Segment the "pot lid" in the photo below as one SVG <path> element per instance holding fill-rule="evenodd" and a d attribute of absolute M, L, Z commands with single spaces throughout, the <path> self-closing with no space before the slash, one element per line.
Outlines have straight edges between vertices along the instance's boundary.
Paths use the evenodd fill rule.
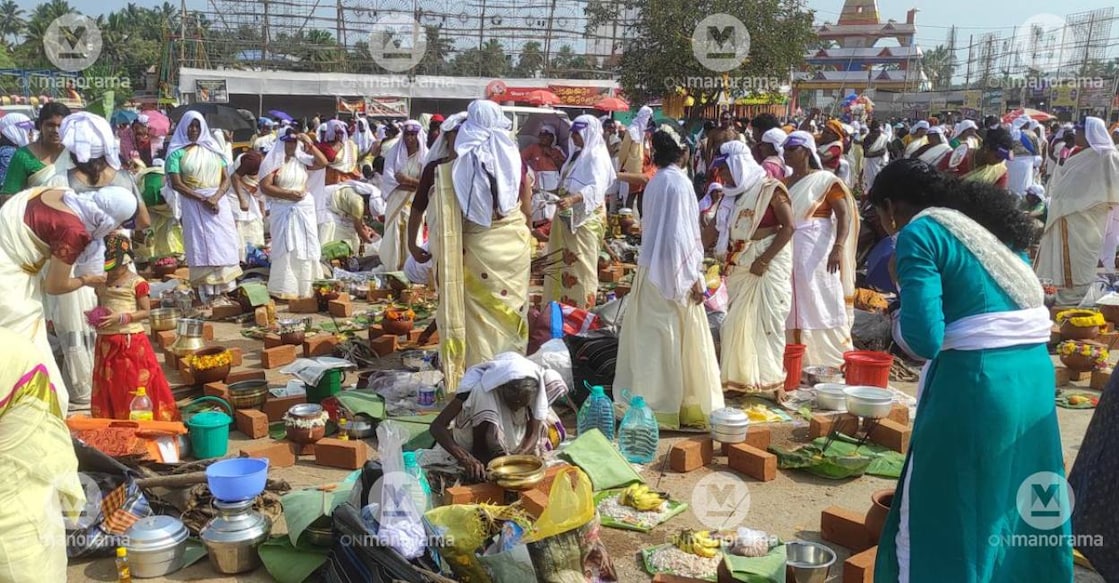
<path fill-rule="evenodd" d="M 231 424 L 232 420 L 227 414 L 217 411 L 205 411 L 191 416 L 187 422 L 188 427 L 213 428 Z"/>
<path fill-rule="evenodd" d="M 749 420 L 745 412 L 737 408 L 728 407 L 713 411 L 710 416 L 710 425 L 723 425 L 744 426 L 748 424 Z"/>
<path fill-rule="evenodd" d="M 126 534 L 127 546 L 128 550 L 145 551 L 160 550 L 173 547 L 187 539 L 189 532 L 180 520 L 172 516 L 156 515 L 140 519 L 130 527 Z"/>
<path fill-rule="evenodd" d="M 214 504 L 219 514 L 207 524 L 200 532 L 200 536 L 207 544 L 220 543 L 235 543 L 252 541 L 263 535 L 267 535 L 271 527 L 270 519 L 253 510 L 254 499 L 234 502 L 226 502 L 214 500 Z"/>

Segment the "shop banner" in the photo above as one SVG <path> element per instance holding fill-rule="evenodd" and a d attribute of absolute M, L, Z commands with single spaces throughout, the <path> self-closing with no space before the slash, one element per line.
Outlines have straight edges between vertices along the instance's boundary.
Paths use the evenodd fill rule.
<path fill-rule="evenodd" d="M 1079 88 L 1073 87 L 1056 87 L 1053 90 L 1052 106 L 1057 107 L 1066 107 L 1075 108 L 1078 104 L 1080 93 Z"/>
<path fill-rule="evenodd" d="M 366 104 L 366 100 L 362 98 L 346 99 L 341 97 L 337 97 L 337 113 L 354 115 L 366 113 L 367 109 Z"/>
<path fill-rule="evenodd" d="M 226 80 L 196 80 L 196 101 L 200 103 L 229 103 L 229 97 Z"/>

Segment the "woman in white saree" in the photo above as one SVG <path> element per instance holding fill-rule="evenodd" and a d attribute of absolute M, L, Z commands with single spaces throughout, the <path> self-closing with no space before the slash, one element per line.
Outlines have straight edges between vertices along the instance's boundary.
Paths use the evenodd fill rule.
<path fill-rule="evenodd" d="M 1051 199 L 1046 225 L 1042 237 L 1035 267 L 1039 277 L 1053 280 L 1058 288 L 1057 299 L 1058 305 L 1077 305 L 1084 297 L 1090 285 L 1097 277 L 1097 267 L 1110 212 L 1119 205 L 1119 153 L 1108 135 L 1106 126 L 1101 118 L 1087 117 L 1084 129 L 1077 132 L 1077 143 L 1084 148 L 1067 159 L 1065 163 L 1057 168 L 1048 188 Z"/>
<path fill-rule="evenodd" d="M 692 183 L 683 169 L 687 164 L 687 149 L 676 130 L 666 125 L 653 135 L 654 161 L 659 170 L 644 190 L 643 236 L 637 272 L 620 334 L 614 388 L 617 396 L 626 390 L 643 397 L 654 412 L 660 425 L 668 430 L 686 427 L 707 428 L 710 411 L 724 407 L 716 354 L 703 303 L 707 294 L 703 269 L 703 246 L 699 229 L 699 210 Z"/>
<path fill-rule="evenodd" d="M 853 321 L 855 262 L 859 221 L 856 204 L 849 190 L 834 174 L 821 170 L 813 137 L 806 132 L 798 131 L 790 135 L 784 147 L 786 162 L 794 171 L 787 181 L 796 229 L 793 241 L 793 252 L 796 259 L 793 269 L 793 300 L 787 327 L 787 339 L 790 344 L 802 344 L 806 346 L 804 365 L 839 366 L 843 364 L 843 353 L 853 349 L 850 332 Z"/>
<path fill-rule="evenodd" d="M 783 387 L 786 374 L 784 367 L 785 327 L 791 305 L 793 256 L 791 242 L 794 231 L 792 208 L 787 191 L 782 183 L 769 177 L 748 151 L 728 157 L 727 192 L 737 191 L 728 224 L 729 252 L 726 257 L 727 284 L 730 301 L 729 309 L 721 330 L 721 378 L 724 389 L 757 394 L 780 401 L 785 397 Z"/>
<path fill-rule="evenodd" d="M 281 134 L 277 144 L 261 164 L 259 178 L 260 189 L 270 200 L 271 265 L 268 284 L 270 294 L 280 299 L 289 300 L 312 297 L 312 282 L 322 277 L 321 251 L 316 222 L 315 202 L 307 190 L 308 171 L 326 167 L 326 159 L 306 134 L 296 134 L 292 128 L 286 128 Z"/>
<path fill-rule="evenodd" d="M 617 178 L 605 142 L 599 120 L 593 116 L 585 115 L 576 118 L 571 128 L 569 149 L 571 153 L 560 172 L 560 198 L 556 205 L 557 210 L 548 241 L 548 253 L 562 253 L 562 260 L 545 278 L 543 299 L 545 303 L 556 301 L 575 307 L 587 309 L 595 307 L 598 288 L 598 259 L 606 228 L 605 205 L 605 192 Z"/>
<path fill-rule="evenodd" d="M 237 279 L 242 273 L 240 265 L 240 237 L 237 231 L 232 202 L 225 194 L 229 188 L 229 176 L 224 149 L 214 139 L 201 114 L 193 111 L 185 114 L 178 124 L 169 146 L 165 167 L 168 183 L 179 196 L 181 208 L 184 243 L 191 284 L 198 290 L 202 302 L 209 302 L 235 288 Z"/>
<path fill-rule="evenodd" d="M 403 126 L 402 138 L 386 153 L 381 190 L 385 195 L 387 203 L 384 226 L 384 236 L 379 250 L 384 270 L 390 272 L 401 270 L 410 247 L 407 232 L 413 199 L 422 173 L 427 152 L 426 139 L 420 123 L 414 120 L 408 120 Z"/>

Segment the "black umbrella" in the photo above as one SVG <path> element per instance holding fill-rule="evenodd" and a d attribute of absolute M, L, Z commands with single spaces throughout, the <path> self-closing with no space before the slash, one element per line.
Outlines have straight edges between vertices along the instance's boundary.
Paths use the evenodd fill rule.
<path fill-rule="evenodd" d="M 197 103 L 181 106 L 171 110 L 170 117 L 177 123 L 188 111 L 196 111 L 201 114 L 211 129 L 220 129 L 232 131 L 247 130 L 251 131 L 255 130 L 252 120 L 246 118 L 235 108 L 221 104 L 207 103 Z"/>

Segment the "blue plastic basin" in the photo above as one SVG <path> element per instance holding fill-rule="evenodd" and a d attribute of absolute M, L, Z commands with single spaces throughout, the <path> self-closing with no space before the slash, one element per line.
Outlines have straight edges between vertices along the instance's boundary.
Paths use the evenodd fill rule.
<path fill-rule="evenodd" d="M 264 491 L 267 477 L 269 461 L 265 458 L 236 458 L 216 462 L 207 467 L 206 472 L 208 486 L 214 498 L 221 501 L 234 502 L 252 499 Z"/>

